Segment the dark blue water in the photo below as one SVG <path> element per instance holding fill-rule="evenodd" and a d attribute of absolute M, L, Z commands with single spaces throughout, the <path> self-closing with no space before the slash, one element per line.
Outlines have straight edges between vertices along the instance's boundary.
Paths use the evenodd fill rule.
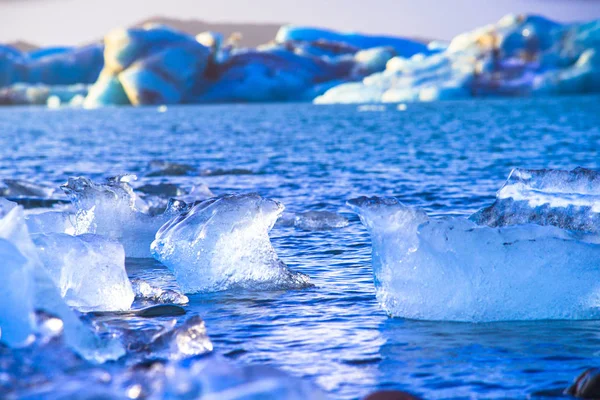
<path fill-rule="evenodd" d="M 56 185 L 75 174 L 97 179 L 126 172 L 140 175 L 136 184 L 170 182 L 186 185 L 206 183 L 214 193 L 256 192 L 284 203 L 288 212 L 323 210 L 341 213 L 351 220 L 348 227 L 326 231 L 306 231 L 277 224 L 270 235 L 278 254 L 290 267 L 309 275 L 316 288 L 286 292 L 229 292 L 191 296 L 187 314 L 199 314 L 205 321 L 216 351 L 241 364 L 268 364 L 315 382 L 336 398 L 358 398 L 378 388 L 401 388 L 428 398 L 538 398 L 545 392 L 563 388 L 584 368 L 600 364 L 600 321 L 579 321 L 477 324 L 412 321 L 388 318 L 376 303 L 371 273 L 369 236 L 360 223 L 343 205 L 347 199 L 361 195 L 395 195 L 408 204 L 420 206 L 436 214 L 466 214 L 488 204 L 513 167 L 570 169 L 579 166 L 598 168 L 600 143 L 600 97 L 575 97 L 555 99 L 447 102 L 432 104 L 409 104 L 405 112 L 391 105 L 370 112 L 356 106 L 262 105 L 172 107 L 161 113 L 155 108 L 110 108 L 95 110 L 50 110 L 35 108 L 0 108 L 0 178 L 18 178 Z M 222 170 L 214 176 L 144 177 L 150 161 L 156 159 L 188 164 L 200 170 Z M 141 276 L 158 281 L 172 280 L 168 271 L 156 262 L 133 260 L 127 265 L 131 276 Z"/>

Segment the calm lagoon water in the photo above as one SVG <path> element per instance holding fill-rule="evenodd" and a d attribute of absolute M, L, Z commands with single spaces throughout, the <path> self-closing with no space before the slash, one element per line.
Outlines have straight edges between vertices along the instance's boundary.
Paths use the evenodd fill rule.
<path fill-rule="evenodd" d="M 76 174 L 98 179 L 127 172 L 138 174 L 137 184 L 171 182 L 183 185 L 206 183 L 214 193 L 253 192 L 282 201 L 290 213 L 320 209 L 340 213 L 350 219 L 348 227 L 325 231 L 306 231 L 277 224 L 270 235 L 280 258 L 294 269 L 309 275 L 316 288 L 285 292 L 227 292 L 191 295 L 187 315 L 199 314 L 205 321 L 216 351 L 241 364 L 267 364 L 315 382 L 335 398 L 359 398 L 378 388 L 400 388 L 428 398 L 539 398 L 565 386 L 586 367 L 600 365 L 600 321 L 553 321 L 470 324 L 389 319 L 376 302 L 371 272 L 369 236 L 357 218 L 344 205 L 346 200 L 361 195 L 391 195 L 436 214 L 468 214 L 489 203 L 513 167 L 571 169 L 578 166 L 600 168 L 600 97 L 568 97 L 562 98 L 451 102 L 431 104 L 409 104 L 404 112 L 391 105 L 369 109 L 353 106 L 316 106 L 304 104 L 169 107 L 164 113 L 155 108 L 109 108 L 93 110 L 22 108 L 0 108 L 0 178 L 16 178 L 57 185 Z M 145 177 L 150 160 L 162 160 L 187 164 L 213 173 L 205 176 Z M 128 260 L 128 273 L 161 282 L 173 281 L 167 269 L 152 260 Z"/>

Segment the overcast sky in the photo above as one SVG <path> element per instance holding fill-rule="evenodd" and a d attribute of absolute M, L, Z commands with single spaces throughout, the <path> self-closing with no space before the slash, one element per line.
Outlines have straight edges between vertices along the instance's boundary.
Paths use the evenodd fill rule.
<path fill-rule="evenodd" d="M 588 20 L 600 17 L 600 0 L 332 0 L 100 0 L 0 0 L 0 42 L 22 39 L 41 45 L 75 44 L 88 42 L 101 37 L 112 28 L 128 25 L 151 16 L 166 16 L 187 19 L 192 18 L 215 22 L 288 22 L 298 24 L 320 26 L 343 30 L 448 39 L 461 32 L 490 22 L 494 22 L 507 13 L 539 13 L 560 21 Z"/>

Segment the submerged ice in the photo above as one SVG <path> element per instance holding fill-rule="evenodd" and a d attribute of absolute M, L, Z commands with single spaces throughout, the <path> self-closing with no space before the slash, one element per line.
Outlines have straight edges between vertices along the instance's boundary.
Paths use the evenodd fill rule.
<path fill-rule="evenodd" d="M 186 212 L 166 223 L 156 235 L 156 240 L 151 244 L 154 257 L 172 270 L 179 285 L 185 293 L 221 291 L 232 288 L 261 289 L 283 289 L 307 287 L 311 283 L 306 275 L 290 270 L 278 257 L 269 239 L 269 232 L 284 208 L 281 203 L 252 194 L 246 195 L 228 195 L 207 200 L 194 206 Z"/>
<path fill-rule="evenodd" d="M 373 250 L 373 270 L 378 299 L 384 309 L 393 316 L 426 320 L 483 321 L 547 319 L 590 319 L 600 317 L 600 247 L 597 243 L 596 205 L 592 196 L 598 189 L 596 172 L 576 168 L 576 171 L 544 171 L 514 170 L 494 205 L 475 214 L 471 220 L 463 217 L 431 218 L 423 211 L 406 206 L 395 198 L 359 198 L 348 201 L 349 206 L 358 214 L 371 235 Z"/>

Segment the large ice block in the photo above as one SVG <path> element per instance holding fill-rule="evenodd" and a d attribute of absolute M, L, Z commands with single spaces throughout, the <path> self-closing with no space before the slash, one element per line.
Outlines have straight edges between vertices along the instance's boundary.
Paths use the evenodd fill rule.
<path fill-rule="evenodd" d="M 63 322 L 64 343 L 87 360 L 98 363 L 119 358 L 124 354 L 124 348 L 117 340 L 99 338 L 78 318 L 64 301 L 54 283 L 46 271 L 39 258 L 37 249 L 30 237 L 25 220 L 23 208 L 3 199 L 0 205 L 0 251 L 9 261 L 2 266 L 3 276 L 11 277 L 0 285 L 3 299 L 7 302 L 0 310 L 0 340 L 11 346 L 22 346 L 30 342 L 37 331 L 34 312 L 40 310 L 60 318 Z M 5 243 L 10 241 L 10 246 Z M 16 252 L 20 253 L 20 258 Z"/>
<path fill-rule="evenodd" d="M 179 285 L 185 293 L 218 291 L 233 288 L 258 289 L 281 289 L 302 288 L 310 285 L 309 279 L 306 275 L 290 270 L 278 257 L 271 244 L 268 234 L 285 207 L 281 203 L 252 194 L 245 195 L 229 195 L 210 199 L 196 205 L 185 213 L 172 219 L 163 226 L 156 235 L 156 240 L 151 244 L 154 257 L 173 271 Z"/>
<path fill-rule="evenodd" d="M 395 198 L 362 198 L 349 200 L 349 206 L 358 214 L 372 237 L 372 261 L 377 297 L 384 309 L 392 316 L 415 319 L 465 321 L 473 322 L 509 320 L 558 319 L 590 319 L 600 317 L 600 245 L 580 240 L 580 236 L 554 226 L 542 226 L 529 223 L 502 227 L 478 226 L 467 218 L 459 217 L 433 219 L 424 212 L 404 205 Z"/>

